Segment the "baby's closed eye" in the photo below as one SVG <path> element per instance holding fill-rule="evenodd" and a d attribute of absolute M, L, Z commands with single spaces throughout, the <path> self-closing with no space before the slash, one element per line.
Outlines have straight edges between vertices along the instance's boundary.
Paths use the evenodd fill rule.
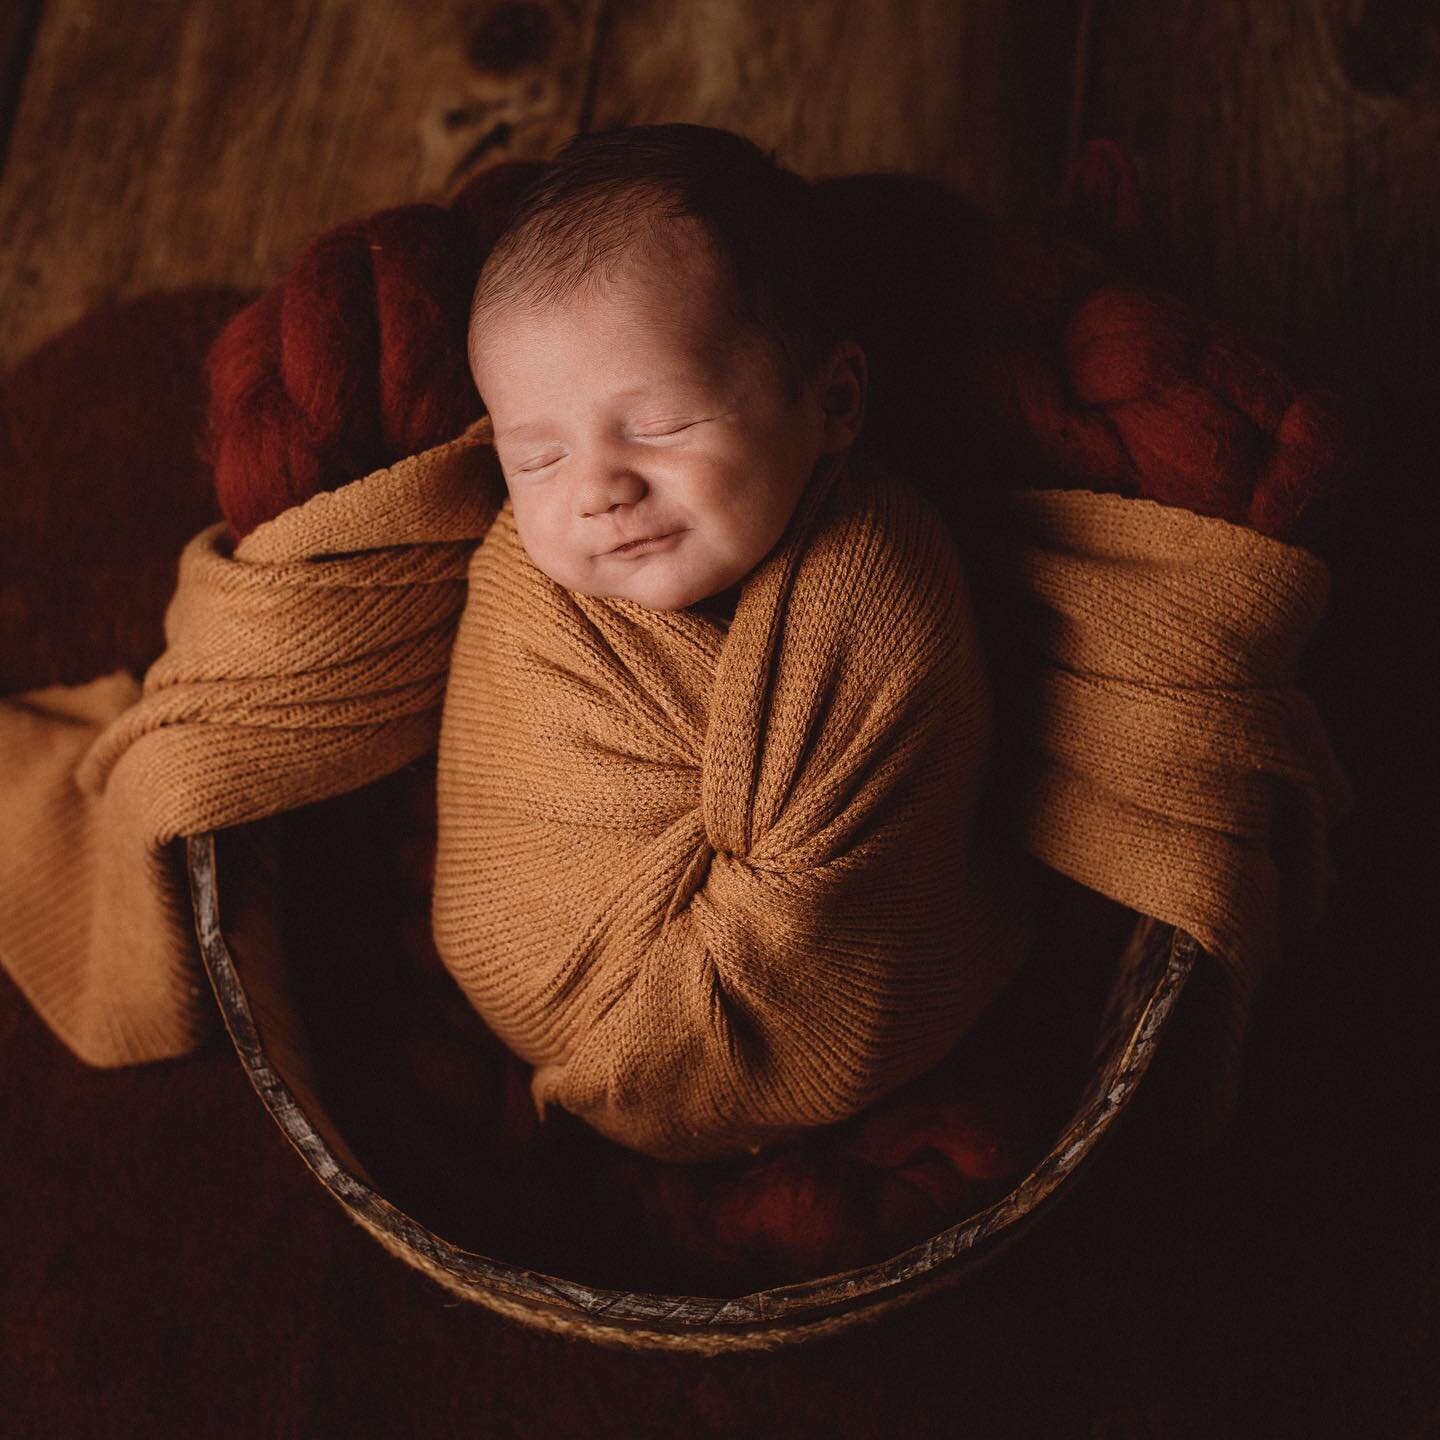
<path fill-rule="evenodd" d="M 547 468 L 557 462 L 562 457 L 557 454 L 549 457 L 529 461 L 517 466 L 509 467 L 509 473 L 532 473 Z"/>
<path fill-rule="evenodd" d="M 705 419 L 689 419 L 659 422 L 651 422 L 642 427 L 637 427 L 632 433 L 641 438 L 649 438 L 678 433 L 704 423 Z"/>

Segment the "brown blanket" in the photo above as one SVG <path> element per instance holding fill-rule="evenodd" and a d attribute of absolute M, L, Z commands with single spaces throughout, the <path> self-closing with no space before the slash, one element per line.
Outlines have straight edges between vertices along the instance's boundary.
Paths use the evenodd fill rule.
<path fill-rule="evenodd" d="M 718 1153 L 855 1108 L 940 1054 L 1004 982 L 1024 948 L 1023 890 L 978 810 L 989 727 L 983 659 L 992 664 L 997 799 L 1012 834 L 1047 864 L 1195 933 L 1226 965 L 1241 1001 L 1273 953 L 1282 911 L 1313 919 L 1325 879 L 1325 831 L 1349 798 L 1316 716 L 1293 684 L 1297 658 L 1326 601 L 1328 573 L 1312 555 L 1221 522 L 1114 496 L 1048 491 L 1003 495 L 959 542 L 981 622 L 970 616 L 962 570 L 930 514 L 902 482 L 856 464 L 817 478 L 775 554 L 747 582 L 729 634 L 691 612 L 666 613 L 560 592 L 517 549 L 483 422 L 457 441 L 310 501 L 256 530 L 229 556 L 212 528 L 188 546 L 166 628 L 169 648 L 138 690 L 122 676 L 0 705 L 0 959 L 67 1044 L 97 1065 L 183 1053 L 203 1022 L 183 905 L 159 856 L 172 836 L 242 822 L 361 785 L 425 752 L 443 730 L 436 926 L 449 963 L 485 1018 L 536 1065 L 535 1094 L 571 1105 L 615 1138 L 672 1158 Z"/>

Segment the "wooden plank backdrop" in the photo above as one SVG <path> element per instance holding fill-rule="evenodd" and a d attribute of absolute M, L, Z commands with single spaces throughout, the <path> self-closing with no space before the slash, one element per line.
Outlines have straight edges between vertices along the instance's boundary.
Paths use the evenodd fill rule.
<path fill-rule="evenodd" d="M 14 1435 L 841 1436 L 1082 1436 L 1105 1440 L 1438 1433 L 1440 1329 L 1434 1112 L 1418 1100 L 1433 1080 L 1433 817 L 1437 512 L 1433 481 L 1440 430 L 1440 5 L 1434 0 L 1172 0 L 871 0 L 436 0 L 31 0 L 0 9 L 0 365 L 44 381 L 36 350 L 96 307 L 189 285 L 216 325 L 317 230 L 383 206 L 447 194 L 478 164 L 546 154 L 576 128 L 685 119 L 742 129 L 808 174 L 897 167 L 946 180 L 998 214 L 1030 214 L 1052 193 L 1078 137 L 1112 135 L 1141 157 L 1175 285 L 1228 319 L 1274 334 L 1333 371 L 1371 415 L 1367 493 L 1310 671 L 1362 801 L 1336 852 L 1343 880 L 1323 942 L 1262 996 L 1238 1133 L 1204 1169 L 1167 1177 L 1118 1150 L 1107 1173 L 989 1274 L 884 1326 L 801 1352 L 711 1362 L 578 1348 L 454 1305 L 347 1226 L 274 1132 L 223 1045 L 180 1064 L 102 1075 L 69 1060 L 0 977 L 0 1431 Z M 178 437 L 175 464 L 139 516 L 91 516 L 83 544 L 84 477 L 0 475 L 0 635 L 28 645 L 37 594 L 51 619 L 13 677 L 80 679 L 139 651 L 141 630 L 79 628 L 97 598 L 155 608 L 176 542 L 210 513 L 204 478 Z M 6 583 L 30 597 L 26 637 L 5 629 Z M 199 414 L 194 368 L 176 378 L 174 413 Z M 98 583 L 119 534 L 134 553 Z"/>
<path fill-rule="evenodd" d="M 96 304 L 153 290 L 202 283 L 257 288 L 273 281 L 305 238 L 343 219 L 439 192 L 479 138 L 498 131 L 514 153 L 543 154 L 575 129 L 594 44 L 595 4 L 492 7 L 489 16 L 463 4 L 413 5 L 397 0 L 313 0 L 299 4 L 54 0 L 43 7 L 11 139 L 0 204 L 0 362 L 13 361 Z M 533 60 L 517 58 L 504 16 L 523 10 L 545 17 L 546 32 Z"/>
<path fill-rule="evenodd" d="M 1157 6 L 1134 0 L 1106 0 L 1095 44 L 1088 126 L 1129 143 L 1150 161 L 1150 194 L 1189 291 L 1212 308 L 1337 360 L 1351 357 L 1360 372 L 1403 355 L 1407 364 L 1435 357 L 1440 311 L 1436 272 L 1440 244 L 1440 7 L 1430 4 L 1355 3 L 1351 0 L 1271 0 L 1264 4 L 1217 5 L 1191 0 Z M 1430 363 L 1424 385 L 1437 385 L 1437 368 Z"/>
<path fill-rule="evenodd" d="M 439 197 L 482 160 L 546 155 L 578 128 L 679 119 L 743 129 L 806 174 L 902 167 L 955 183 L 986 205 L 1010 207 L 1043 201 L 1058 178 L 1074 22 L 1070 4 L 910 2 L 860 7 L 842 0 L 719 0 L 690 6 L 660 0 L 407 4 L 400 0 L 311 0 L 301 4 L 48 0 L 30 57 L 0 194 L 0 365 L 12 363 L 75 318 L 105 301 L 198 282 L 256 289 L 276 279 L 297 247 L 315 231 L 386 205 Z"/>

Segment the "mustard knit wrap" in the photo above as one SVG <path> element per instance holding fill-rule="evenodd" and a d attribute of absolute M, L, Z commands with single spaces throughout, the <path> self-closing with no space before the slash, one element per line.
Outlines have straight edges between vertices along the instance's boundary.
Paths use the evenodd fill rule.
<path fill-rule="evenodd" d="M 573 1111 L 612 1139 L 660 1158 L 696 1160 L 755 1150 L 779 1135 L 850 1116 L 943 1057 L 1021 964 L 1030 936 L 1021 862 L 976 822 L 993 724 L 978 635 L 958 557 L 939 517 L 908 484 L 844 461 L 818 467 L 779 544 L 745 582 L 729 631 L 695 611 L 656 612 L 628 600 L 575 595 L 548 578 L 526 556 L 507 501 L 471 566 L 469 600 L 457 634 L 439 752 L 439 837 L 433 922 L 440 955 L 482 1015 L 513 1050 L 535 1065 L 533 1096 Z"/>
<path fill-rule="evenodd" d="M 1025 954 L 1028 924 L 1019 848 L 1114 899 L 1190 931 L 1224 968 L 1237 1036 L 1254 983 L 1276 956 L 1284 926 L 1315 923 L 1330 875 L 1326 835 L 1351 795 L 1295 667 L 1329 595 L 1326 566 L 1307 552 L 1179 509 L 1076 490 L 993 495 L 953 537 L 906 483 L 856 459 L 814 476 L 779 546 L 746 582 L 729 632 L 701 615 L 565 594 L 534 569 L 518 545 L 483 421 L 459 439 L 288 510 L 229 551 L 215 526 L 187 545 L 166 624 L 167 650 L 139 685 L 125 674 L 0 701 L 0 960 L 55 1032 L 86 1061 L 107 1066 L 181 1055 L 212 1021 L 194 961 L 186 898 L 164 851 L 174 837 L 251 821 L 376 780 L 441 743 L 435 930 L 446 960 L 484 1017 L 536 1067 L 535 1097 L 572 1107 L 611 1136 L 670 1159 L 726 1153 L 852 1111 L 940 1056 L 989 1002 Z"/>

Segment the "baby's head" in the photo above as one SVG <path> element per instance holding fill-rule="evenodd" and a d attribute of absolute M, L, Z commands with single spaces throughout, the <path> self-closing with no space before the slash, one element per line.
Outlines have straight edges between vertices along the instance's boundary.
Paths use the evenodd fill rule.
<path fill-rule="evenodd" d="M 827 319 L 811 188 L 736 134 L 679 124 L 626 129 L 573 140 L 524 197 L 483 267 L 471 312 L 469 347 L 472 372 L 490 418 L 519 536 L 534 565 L 566 589 L 672 611 L 734 589 L 777 543 L 817 463 L 851 446 L 860 428 L 866 381 L 863 352 Z M 664 537 L 624 552 L 616 547 L 653 535 Z"/>

